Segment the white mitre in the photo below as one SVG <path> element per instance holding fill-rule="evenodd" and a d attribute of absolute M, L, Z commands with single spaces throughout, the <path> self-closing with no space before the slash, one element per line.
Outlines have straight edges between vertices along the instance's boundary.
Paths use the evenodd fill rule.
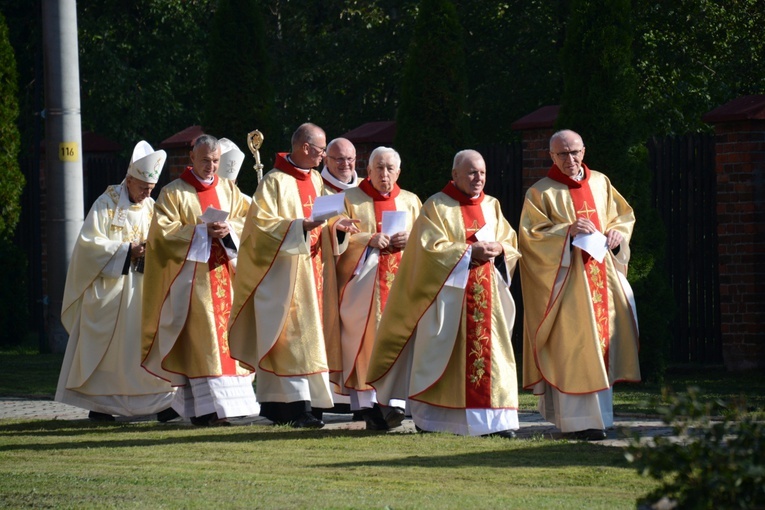
<path fill-rule="evenodd" d="M 167 157 L 166 151 L 162 150 L 154 151 L 150 144 L 142 140 L 135 145 L 128 170 L 128 174 L 135 178 L 148 183 L 157 183 Z"/>
<path fill-rule="evenodd" d="M 235 181 L 237 177 L 244 159 L 245 155 L 237 146 L 234 142 L 226 138 L 221 138 L 219 141 L 221 149 L 221 153 L 218 171 L 220 177 Z"/>
<path fill-rule="evenodd" d="M 165 150 L 154 151 L 150 144 L 142 140 L 135 145 L 128 169 L 127 174 L 138 180 L 153 184 L 157 183 L 167 157 Z M 125 223 L 128 210 L 132 204 L 129 198 L 129 194 L 125 180 L 124 180 L 120 189 L 120 195 L 117 206 L 111 224 L 114 227 L 123 227 Z"/>

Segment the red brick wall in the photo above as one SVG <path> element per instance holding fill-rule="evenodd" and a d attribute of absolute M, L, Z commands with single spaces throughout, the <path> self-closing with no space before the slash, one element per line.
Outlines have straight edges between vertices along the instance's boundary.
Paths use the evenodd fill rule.
<path fill-rule="evenodd" d="M 549 154 L 549 142 L 550 138 L 554 132 L 553 128 L 542 128 L 540 129 L 533 129 L 524 131 L 522 140 L 523 152 L 523 188 L 526 190 L 537 181 L 546 175 L 552 163 Z"/>
<path fill-rule="evenodd" d="M 175 149 L 170 149 L 166 150 L 167 154 L 167 160 L 163 172 L 169 174 L 169 178 L 167 182 L 174 180 L 180 176 L 186 167 L 190 165 L 190 159 L 189 155 L 190 149 L 186 148 L 177 148 Z"/>
<path fill-rule="evenodd" d="M 765 197 L 765 120 L 744 120 L 716 125 L 716 152 L 718 237 L 721 319 L 723 340 L 723 354 L 726 367 L 730 370 L 745 370 L 765 367 L 765 270 L 762 264 L 765 253 L 765 213 L 762 208 Z"/>

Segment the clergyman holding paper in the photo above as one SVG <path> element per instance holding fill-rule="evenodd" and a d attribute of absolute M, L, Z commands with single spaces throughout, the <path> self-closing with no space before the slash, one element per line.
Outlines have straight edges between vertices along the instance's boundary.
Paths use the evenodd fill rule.
<path fill-rule="evenodd" d="M 639 381 L 637 318 L 631 289 L 625 276 L 630 256 L 629 243 L 635 220 L 633 210 L 604 174 L 590 169 L 583 162 L 585 148 L 581 137 L 570 129 L 554 133 L 550 141 L 550 153 L 553 163 L 546 177 L 534 184 L 526 194 L 519 227 L 524 315 L 523 386 L 539 396 L 539 410 L 543 417 L 557 426 L 567 438 L 583 440 L 603 440 L 613 423 L 612 386 L 616 381 Z"/>
<path fill-rule="evenodd" d="M 292 136 L 290 153 L 277 153 L 274 166 L 259 183 L 242 234 L 234 290 L 235 299 L 232 311 L 229 337 L 232 355 L 257 373 L 257 396 L 261 406 L 260 415 L 277 424 L 286 424 L 299 428 L 323 428 L 322 412 L 334 406 L 328 375 L 340 369 L 340 360 L 335 272 L 330 231 L 324 220 L 325 214 L 317 214 L 318 220 L 312 218 L 317 200 L 323 195 L 323 181 L 317 169 L 326 150 L 326 135 L 318 125 L 307 123 L 300 126 Z M 338 221 L 337 235 L 343 236 L 358 230 L 350 219 Z M 339 194 L 339 203 L 342 208 L 343 196 Z"/>
<path fill-rule="evenodd" d="M 221 151 L 219 141 L 211 135 L 202 135 L 196 139 L 190 155 L 192 165 L 177 179 L 163 188 L 156 203 L 153 221 L 149 231 L 145 268 L 145 280 L 150 283 L 144 293 L 143 320 L 143 367 L 150 372 L 169 381 L 178 388 L 173 407 L 181 416 L 190 418 L 193 424 L 200 426 L 228 425 L 227 418 L 257 414 L 259 409 L 253 389 L 251 371 L 243 368 L 230 356 L 227 329 L 233 297 L 233 261 L 237 256 L 239 239 L 249 206 L 248 202 L 233 182 L 217 175 Z"/>

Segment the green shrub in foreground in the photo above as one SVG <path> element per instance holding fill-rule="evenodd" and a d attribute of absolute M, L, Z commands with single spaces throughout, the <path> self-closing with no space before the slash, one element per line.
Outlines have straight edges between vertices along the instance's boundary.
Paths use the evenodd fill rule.
<path fill-rule="evenodd" d="M 763 422 L 746 412 L 744 402 L 728 403 L 722 401 L 704 402 L 700 400 L 698 388 L 689 387 L 686 394 L 664 395 L 664 405 L 658 405 L 663 421 L 673 427 L 673 435 L 680 438 L 656 437 L 653 444 L 641 443 L 638 435 L 632 439 L 625 455 L 640 473 L 662 482 L 661 486 L 647 496 L 640 502 L 649 505 L 664 498 L 675 508 L 711 509 L 726 508 L 765 508 L 765 446 Z"/>

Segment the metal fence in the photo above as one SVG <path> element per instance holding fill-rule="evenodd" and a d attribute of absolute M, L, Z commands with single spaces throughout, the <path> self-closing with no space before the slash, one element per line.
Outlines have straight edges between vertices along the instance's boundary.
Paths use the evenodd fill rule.
<path fill-rule="evenodd" d="M 694 134 L 650 139 L 648 146 L 654 178 L 653 200 L 666 227 L 666 267 L 676 304 L 676 311 L 670 357 L 676 363 L 718 364 L 722 362 L 722 343 L 720 321 L 720 302 L 718 272 L 718 251 L 716 205 L 715 144 L 714 135 Z"/>
<path fill-rule="evenodd" d="M 517 232 L 525 192 L 523 185 L 523 158 L 522 143 L 518 141 L 511 144 L 479 146 L 475 149 L 483 155 L 487 168 L 487 177 L 486 184 L 484 189 L 485 193 L 499 200 L 502 207 L 503 214 Z M 519 363 L 523 345 L 523 302 L 521 293 L 519 268 L 516 268 L 510 289 L 516 304 L 516 319 L 512 337 L 513 347 Z"/>

